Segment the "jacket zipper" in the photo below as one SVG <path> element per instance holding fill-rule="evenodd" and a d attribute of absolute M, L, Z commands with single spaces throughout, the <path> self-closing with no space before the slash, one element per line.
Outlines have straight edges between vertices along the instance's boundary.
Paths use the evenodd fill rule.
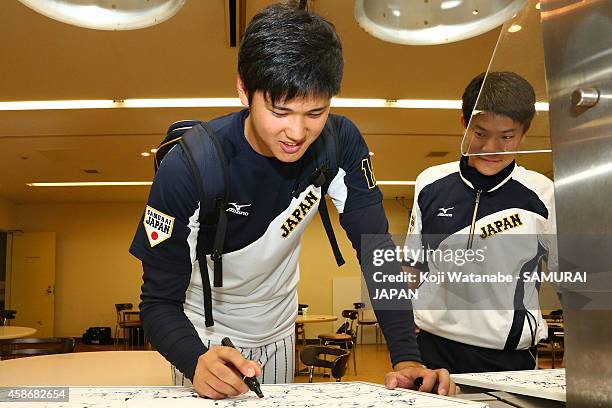
<path fill-rule="evenodd" d="M 477 190 L 475 199 L 475 203 L 472 220 L 470 230 L 468 242 L 467 247 L 467 249 L 472 249 L 474 231 L 480 199 L 482 191 L 483 190 Z"/>

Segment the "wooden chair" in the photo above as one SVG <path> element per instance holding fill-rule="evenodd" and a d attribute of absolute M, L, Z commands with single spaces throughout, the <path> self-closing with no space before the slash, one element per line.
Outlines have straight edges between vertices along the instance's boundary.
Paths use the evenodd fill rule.
<path fill-rule="evenodd" d="M 342 310 L 342 315 L 345 319 L 345 322 L 336 334 L 322 334 L 318 335 L 321 345 L 335 345 L 348 350 L 350 349 L 353 356 L 354 370 L 355 374 L 357 374 L 356 367 L 355 344 L 356 346 L 357 333 L 355 329 L 355 322 L 358 318 L 358 312 L 353 309 Z"/>
<path fill-rule="evenodd" d="M 14 339 L 0 340 L 0 357 L 20 357 L 42 355 L 69 353 L 73 352 L 76 343 L 74 338 L 20 338 Z"/>
<path fill-rule="evenodd" d="M 318 346 L 307 346 L 300 352 L 300 358 L 303 364 L 309 367 L 309 383 L 313 383 L 314 369 L 316 367 L 330 369 L 331 373 L 331 376 L 335 378 L 338 383 L 345 374 L 347 369 L 347 364 L 350 352 L 342 349 L 332 347 Z M 330 355 L 336 357 L 331 360 L 319 357 L 322 355 L 325 356 Z"/>
<path fill-rule="evenodd" d="M 382 341 L 382 336 L 380 332 L 380 328 L 376 317 L 364 317 L 365 307 L 365 303 L 357 302 L 359 303 L 354 303 L 355 308 L 359 313 L 357 324 L 357 332 L 359 333 L 360 339 L 359 343 L 363 345 L 363 329 L 369 326 L 373 326 L 375 330 L 376 345 L 380 344 L 379 343 L 379 335 Z"/>
<path fill-rule="evenodd" d="M 543 316 L 547 323 L 548 327 L 548 334 L 547 339 L 540 342 L 537 349 L 539 354 L 550 353 L 551 357 L 551 368 L 555 368 L 558 354 L 563 355 L 564 351 L 564 333 L 563 314 L 562 310 L 554 310 L 549 314 Z"/>
<path fill-rule="evenodd" d="M 117 320 L 115 330 L 115 349 L 117 349 L 119 338 L 118 333 L 121 331 L 124 344 L 124 349 L 127 349 L 128 342 L 131 348 L 133 339 L 132 332 L 136 330 L 136 338 L 140 339 L 140 330 L 142 327 L 140 319 L 136 320 L 131 320 L 127 318 L 125 312 L 133 309 L 133 303 L 121 303 L 115 305 L 117 316 Z"/>
<path fill-rule="evenodd" d="M 301 337 L 302 345 L 304 346 L 306 345 L 306 341 L 304 324 L 302 323 L 296 323 L 296 339 Z M 308 308 L 310 306 L 307 304 L 298 304 L 298 315 L 303 315 L 303 310 L 304 308 Z"/>

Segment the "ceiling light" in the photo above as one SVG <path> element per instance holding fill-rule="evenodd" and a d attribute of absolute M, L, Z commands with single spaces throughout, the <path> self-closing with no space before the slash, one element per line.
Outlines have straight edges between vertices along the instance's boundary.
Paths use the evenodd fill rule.
<path fill-rule="evenodd" d="M 0 102 L 0 111 L 54 110 L 102 109 L 111 108 L 164 108 L 239 107 L 243 106 L 238 98 L 184 98 L 180 99 L 154 99 L 110 100 L 69 100 Z M 462 100 L 396 99 L 332 98 L 331 106 L 337 108 L 396 108 L 419 109 L 461 109 Z M 548 102 L 536 103 L 536 110 L 548 111 Z"/>
<path fill-rule="evenodd" d="M 154 149 L 150 149 L 150 152 L 154 154 L 159 150 L 156 148 L 152 148 Z"/>
<path fill-rule="evenodd" d="M 367 33 L 381 40 L 399 44 L 414 45 L 429 45 L 450 43 L 474 37 L 487 32 L 503 24 L 524 7 L 528 0 L 476 0 L 464 1 L 454 0 L 434 1 L 355 0 L 354 15 L 357 22 Z M 387 18 L 387 12 L 391 9 L 397 9 L 402 13 L 400 18 Z"/>
<path fill-rule="evenodd" d="M 124 101 L 121 107 L 130 108 L 162 108 L 173 107 L 177 108 L 198 107 L 241 107 L 242 104 L 239 98 L 167 98 L 163 99 L 128 99 Z"/>
<path fill-rule="evenodd" d="M 152 181 L 142 181 L 138 182 L 42 182 L 26 183 L 27 186 L 34 187 L 90 187 L 113 186 L 148 186 L 152 185 Z"/>
<path fill-rule="evenodd" d="M 401 15 L 401 11 L 397 9 L 393 9 L 395 10 L 392 10 L 392 14 L 397 17 L 400 17 Z"/>
<path fill-rule="evenodd" d="M 137 181 L 135 182 L 40 182 L 26 183 L 27 186 L 34 187 L 96 187 L 119 186 L 151 186 L 153 181 Z M 414 186 L 417 181 L 403 181 L 377 181 L 377 185 L 398 186 Z"/>
<path fill-rule="evenodd" d="M 178 108 L 201 107 L 238 107 L 243 106 L 238 98 L 166 98 L 164 99 L 128 99 L 124 100 L 120 99 L 110 100 L 61 100 L 0 102 L 0 111 L 50 110 L 100 109 L 115 108 Z"/>
<path fill-rule="evenodd" d="M 146 157 L 150 156 L 150 153 L 148 152 L 143 152 L 142 151 L 141 156 Z"/>
<path fill-rule="evenodd" d="M 472 11 L 473 16 L 474 15 L 478 15 L 479 13 L 480 12 L 476 9 Z"/>
<path fill-rule="evenodd" d="M 416 100 L 404 99 L 395 101 L 393 108 L 394 107 L 400 108 L 421 109 L 461 109 L 462 104 L 462 100 Z"/>
<path fill-rule="evenodd" d="M 108 30 L 127 30 L 148 27 L 163 22 L 176 14 L 183 6 L 186 0 L 165 0 L 127 1 L 73 0 L 18 0 L 23 4 L 37 12 L 55 20 L 85 28 Z"/>
<path fill-rule="evenodd" d="M 522 28 L 522 26 L 518 24 L 513 24 L 508 28 L 508 32 L 513 33 L 520 31 Z"/>
<path fill-rule="evenodd" d="M 539 10 L 541 9 L 541 2 L 538 2 L 535 6 L 536 9 Z"/>
<path fill-rule="evenodd" d="M 0 111 L 6 111 L 43 110 L 95 109 L 111 108 L 115 107 L 114 101 L 110 100 L 56 100 L 54 101 L 26 101 L 4 102 L 0 102 Z"/>
<path fill-rule="evenodd" d="M 371 152 L 370 150 L 369 155 L 370 157 L 374 156 L 374 152 Z"/>

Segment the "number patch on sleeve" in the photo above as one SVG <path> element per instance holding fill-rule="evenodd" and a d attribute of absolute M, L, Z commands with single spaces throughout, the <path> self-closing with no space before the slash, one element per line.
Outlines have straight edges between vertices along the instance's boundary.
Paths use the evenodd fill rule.
<path fill-rule="evenodd" d="M 361 167 L 369 189 L 372 189 L 376 187 L 376 182 L 369 157 L 362 159 Z"/>

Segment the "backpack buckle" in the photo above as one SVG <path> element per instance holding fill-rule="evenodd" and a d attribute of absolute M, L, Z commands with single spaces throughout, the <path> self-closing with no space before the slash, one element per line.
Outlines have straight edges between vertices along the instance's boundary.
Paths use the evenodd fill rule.
<path fill-rule="evenodd" d="M 214 262 L 218 262 L 221 261 L 222 257 L 222 251 L 218 250 L 219 249 L 214 249 L 211 254 L 211 258 Z"/>

